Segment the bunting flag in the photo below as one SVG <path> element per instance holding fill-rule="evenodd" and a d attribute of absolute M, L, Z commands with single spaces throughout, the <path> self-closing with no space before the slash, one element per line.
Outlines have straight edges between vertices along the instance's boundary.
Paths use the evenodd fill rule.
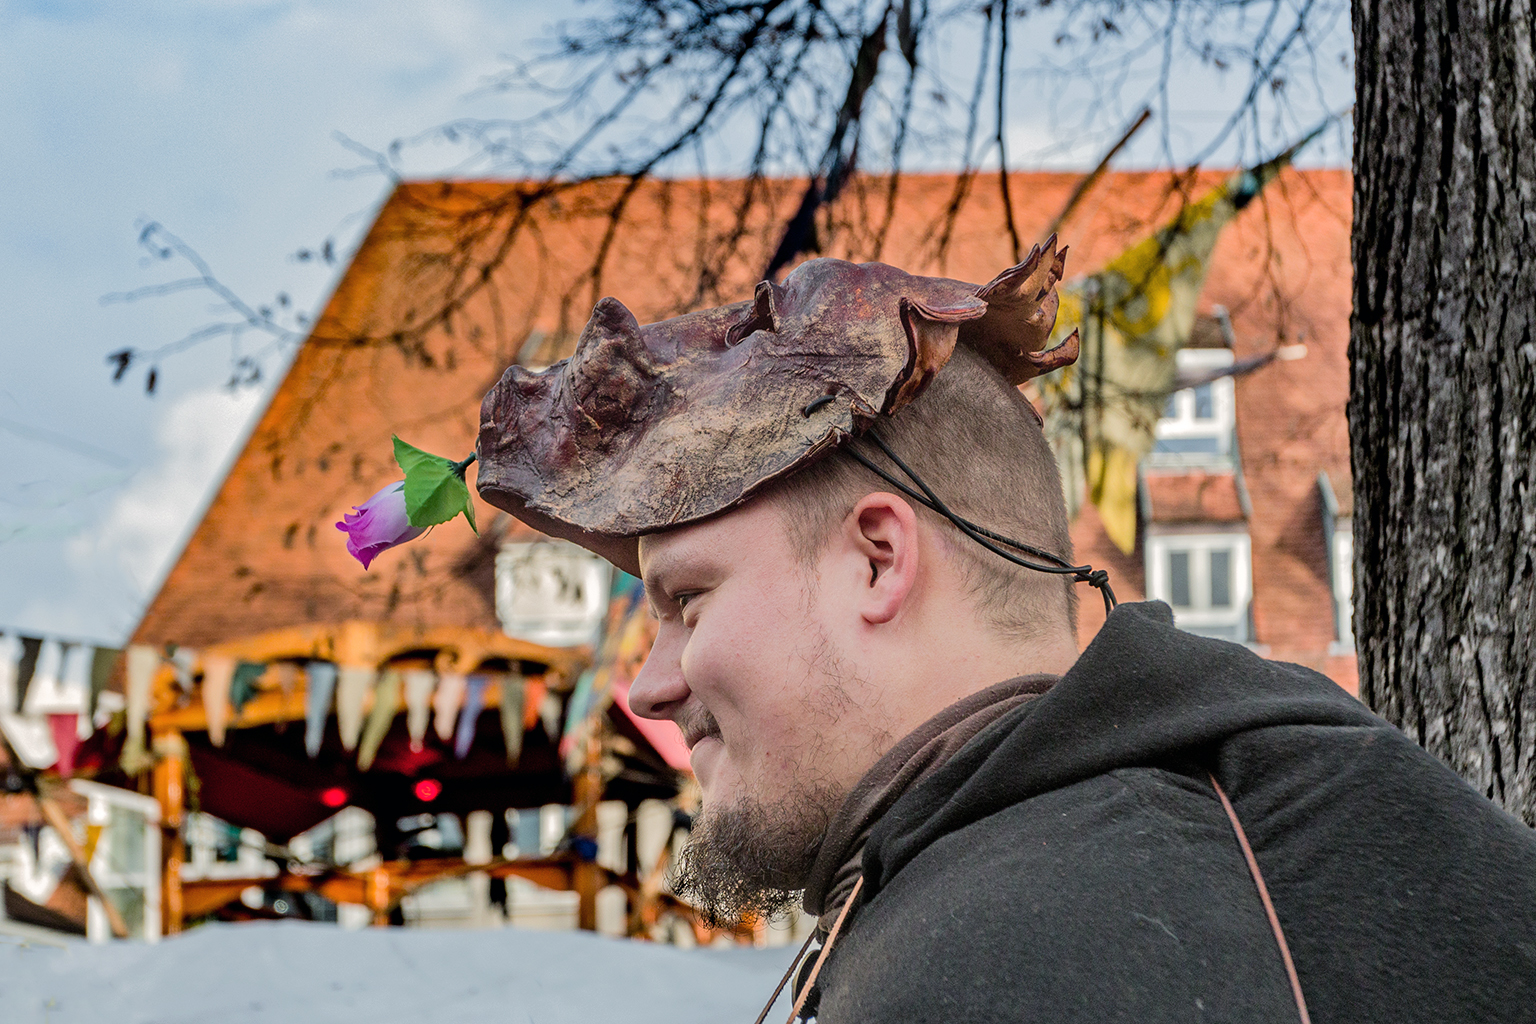
<path fill-rule="evenodd" d="M 74 715 L 76 745 L 88 739 L 94 731 L 92 716 L 93 704 L 91 690 L 92 682 L 91 673 L 95 649 L 88 644 L 71 643 L 60 672 L 61 687 L 69 710 L 63 713 Z"/>
<path fill-rule="evenodd" d="M 56 756 L 53 767 L 62 778 L 69 779 L 73 773 L 76 753 L 80 744 L 79 723 L 82 716 L 75 713 L 55 713 L 46 715 L 50 730 Z"/>
<path fill-rule="evenodd" d="M 463 673 L 444 673 L 439 679 L 433 700 L 434 730 L 439 739 L 446 744 L 452 742 L 454 738 L 457 716 L 465 694 L 466 680 Z"/>
<path fill-rule="evenodd" d="M 96 714 L 100 696 L 106 689 L 118 660 L 123 652 L 119 649 L 95 647 L 92 651 L 89 676 L 89 697 L 88 714 L 92 716 Z"/>
<path fill-rule="evenodd" d="M 39 770 L 52 767 L 58 760 L 57 748 L 54 743 L 51 726 L 47 719 L 7 712 L 0 712 L 0 728 L 19 759 L 28 767 Z"/>
<path fill-rule="evenodd" d="M 169 645 L 168 659 L 174 669 L 176 685 L 185 693 L 191 694 L 194 688 L 194 674 L 199 655 L 195 649 L 173 645 Z"/>
<path fill-rule="evenodd" d="M 374 690 L 374 700 L 358 749 L 358 768 L 364 772 L 370 769 L 379 748 L 400 708 L 402 692 L 402 680 L 400 671 L 392 668 L 385 668 Z"/>
<path fill-rule="evenodd" d="M 209 739 L 215 747 L 223 747 L 230 713 L 231 686 L 236 669 L 236 659 L 220 654 L 208 654 L 203 660 L 202 700 Z"/>
<path fill-rule="evenodd" d="M 17 707 L 16 698 L 17 656 L 20 641 L 14 636 L 0 634 L 0 712 L 11 711 Z"/>
<path fill-rule="evenodd" d="M 22 636 L 18 638 L 21 646 L 21 655 L 16 667 L 15 678 L 15 695 L 12 702 L 5 707 L 6 711 L 20 711 L 38 664 L 43 643 L 41 638 Z"/>
<path fill-rule="evenodd" d="M 547 689 L 537 706 L 537 713 L 543 725 L 547 737 L 553 742 L 558 742 L 563 714 L 563 706 L 558 694 Z"/>
<path fill-rule="evenodd" d="M 269 665 L 268 670 L 274 674 L 277 688 L 282 695 L 285 705 L 295 692 L 298 672 L 297 666 L 293 662 L 283 661 Z"/>
<path fill-rule="evenodd" d="M 49 723 L 44 719 L 23 716 L 15 710 L 19 705 L 17 686 L 19 653 L 23 645 L 15 639 L 3 638 L 7 651 L 0 658 L 0 730 L 21 762 L 28 767 L 38 769 L 50 767 L 57 761 L 57 752 L 53 742 Z"/>
<path fill-rule="evenodd" d="M 525 690 L 524 678 L 518 672 L 503 673 L 500 679 L 499 710 L 505 743 L 508 766 L 516 766 L 520 758 L 523 740 L 524 722 Z"/>
<path fill-rule="evenodd" d="M 154 648 L 144 645 L 131 645 L 127 653 L 126 676 L 126 737 L 122 760 L 124 770 L 134 775 L 148 767 L 148 756 L 145 747 L 145 726 L 147 721 L 154 675 L 160 663 L 160 655 Z"/>
<path fill-rule="evenodd" d="M 52 641 L 45 641 L 21 709 L 22 714 L 37 717 L 55 714 L 79 716 L 83 712 L 89 696 L 83 671 L 83 650 L 78 644 Z"/>
<path fill-rule="evenodd" d="M 463 704 L 459 715 L 454 742 L 454 751 L 456 758 L 461 759 L 467 756 L 475 736 L 478 718 L 483 706 L 485 689 L 491 680 L 487 675 L 477 673 L 467 677 Z"/>
<path fill-rule="evenodd" d="M 411 669 L 403 672 L 404 698 L 407 714 L 407 725 L 411 751 L 419 752 L 422 748 L 432 709 L 432 699 L 437 679 L 435 673 L 428 669 Z"/>
<path fill-rule="evenodd" d="M 306 752 L 311 759 L 317 757 L 323 742 L 324 732 L 337 682 L 337 667 L 333 663 L 321 661 L 310 661 L 306 667 L 305 720 L 306 724 L 305 739 Z"/>
<path fill-rule="evenodd" d="M 543 705 L 547 695 L 547 684 L 545 676 L 537 676 L 524 680 L 524 696 L 523 729 L 525 733 L 539 724 Z"/>
<path fill-rule="evenodd" d="M 570 757 L 578 738 L 578 732 L 585 723 L 594 701 L 594 691 L 597 672 L 596 668 L 588 668 L 580 674 L 566 704 L 564 728 L 559 741 L 558 750 L 562 757 Z"/>
<path fill-rule="evenodd" d="M 265 675 L 268 669 L 267 664 L 245 661 L 240 661 L 235 670 L 230 688 L 230 702 L 236 719 L 242 714 L 246 706 L 259 692 L 258 683 Z"/>
<path fill-rule="evenodd" d="M 297 688 L 298 666 L 289 661 L 280 661 L 267 665 L 267 671 L 271 676 L 273 681 L 270 685 L 277 690 L 281 698 L 281 705 L 284 709 L 284 717 L 273 723 L 274 731 L 280 734 L 284 733 L 288 727 L 286 716 L 288 708 L 292 707 L 292 699 Z"/>
<path fill-rule="evenodd" d="M 363 708 L 365 701 L 377 678 L 377 670 L 371 666 L 344 665 L 339 668 L 336 692 L 337 718 L 343 748 L 350 753 L 356 748 L 363 726 Z"/>
<path fill-rule="evenodd" d="M 1183 207 L 1172 221 L 1119 256 L 1097 273 L 1061 287 L 1058 317 L 1050 344 L 1055 345 L 1077 329 L 1081 352 L 1075 364 L 1039 379 L 1048 436 L 1057 452 L 1069 512 L 1075 516 L 1083 496 L 1097 506 L 1107 535 L 1124 552 L 1131 553 L 1136 541 L 1137 467 L 1152 448 L 1156 426 L 1175 383 L 1177 350 L 1187 342 L 1194 324 L 1197 306 L 1220 230 L 1289 164 L 1295 153 L 1321 131 L 1321 127 L 1274 159 L 1231 176 L 1221 185 Z"/>

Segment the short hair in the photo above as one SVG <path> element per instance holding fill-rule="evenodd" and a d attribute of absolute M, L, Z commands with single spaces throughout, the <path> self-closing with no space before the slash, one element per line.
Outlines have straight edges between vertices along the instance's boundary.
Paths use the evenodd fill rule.
<path fill-rule="evenodd" d="M 1059 469 L 1036 416 L 1023 395 L 977 354 L 962 344 L 915 402 L 875 426 L 881 438 L 955 514 L 989 530 L 1072 560 L 1072 546 Z M 1049 574 L 1015 565 L 980 546 L 941 515 L 914 501 L 915 512 L 938 528 L 976 605 L 996 630 L 1019 641 L 1040 638 L 1062 625 L 1076 634 L 1077 596 L 1072 576 Z M 776 484 L 772 490 L 791 546 L 804 564 L 813 563 L 856 504 L 869 493 L 893 489 L 842 448 Z M 900 470 L 872 443 L 858 439 L 850 443 L 874 463 L 910 485 Z"/>

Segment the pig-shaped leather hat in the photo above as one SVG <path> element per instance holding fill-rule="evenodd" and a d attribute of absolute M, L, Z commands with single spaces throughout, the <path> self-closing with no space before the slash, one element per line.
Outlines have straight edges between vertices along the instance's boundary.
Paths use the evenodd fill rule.
<path fill-rule="evenodd" d="M 599 300 L 571 357 L 536 373 L 514 364 L 483 400 L 478 445 L 478 489 L 483 498 L 547 535 L 573 541 L 638 576 L 638 537 L 711 517 L 740 504 L 766 485 L 804 467 L 911 403 L 949 360 L 957 343 L 972 346 L 1014 385 L 1074 361 L 1077 355 L 1077 335 L 1047 351 L 1066 252 L 1052 238 L 984 286 L 911 274 L 883 264 L 816 258 L 797 267 L 782 283 L 761 282 L 753 299 L 644 325 L 612 297 Z"/>

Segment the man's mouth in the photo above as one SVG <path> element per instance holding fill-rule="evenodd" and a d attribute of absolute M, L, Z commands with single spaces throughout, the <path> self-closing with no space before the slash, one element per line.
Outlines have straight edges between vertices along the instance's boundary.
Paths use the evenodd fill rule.
<path fill-rule="evenodd" d="M 690 751 L 703 739 L 712 737 L 720 740 L 721 736 L 719 725 L 711 714 L 706 709 L 700 708 L 690 709 L 675 720 L 681 731 L 684 743 Z"/>

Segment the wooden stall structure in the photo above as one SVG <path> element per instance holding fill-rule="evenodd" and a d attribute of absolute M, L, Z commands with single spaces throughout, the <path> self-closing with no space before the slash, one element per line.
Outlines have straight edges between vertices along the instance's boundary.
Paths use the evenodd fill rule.
<path fill-rule="evenodd" d="M 545 888 L 577 892 L 581 927 L 595 928 L 597 892 L 613 884 L 626 891 L 637 927 L 664 908 L 692 918 L 656 884 L 660 865 L 600 864 L 595 854 L 599 800 L 675 799 L 681 779 L 619 710 L 595 698 L 622 644 L 610 644 L 607 671 L 589 671 L 592 650 L 543 647 L 488 630 L 439 626 L 422 629 L 356 621 L 276 630 L 202 649 L 192 658 L 163 658 L 150 679 L 147 724 L 164 851 L 161 902 L 167 934 L 234 903 L 254 886 L 268 892 L 314 893 L 336 903 L 366 906 L 377 924 L 388 924 L 403 898 L 435 881 L 478 873 L 494 879 L 523 878 Z M 301 863 L 274 847 L 270 859 L 282 864 L 276 875 L 184 879 L 187 812 L 193 806 L 234 825 L 259 830 L 276 848 L 346 806 L 363 807 L 379 821 L 380 856 L 361 867 Z M 556 851 L 544 856 L 432 856 L 420 849 L 402 853 L 391 840 L 394 821 L 415 814 L 491 812 L 550 804 L 570 806 L 573 819 Z M 351 693 L 330 694 L 333 672 Z M 619 625 L 636 620 L 631 606 Z"/>

